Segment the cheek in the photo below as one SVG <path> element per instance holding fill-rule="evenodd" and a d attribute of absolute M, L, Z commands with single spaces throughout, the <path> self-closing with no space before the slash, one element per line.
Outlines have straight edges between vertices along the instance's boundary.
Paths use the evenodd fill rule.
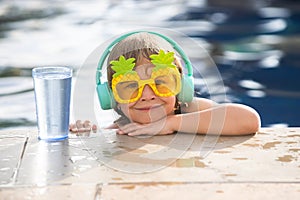
<path fill-rule="evenodd" d="M 129 117 L 130 113 L 129 114 L 130 108 L 131 107 L 135 104 L 134 103 L 130 103 L 128 104 L 119 104 L 121 110 L 125 116 Z"/>
<path fill-rule="evenodd" d="M 166 107 L 165 105 L 165 107 L 167 115 L 173 113 L 176 101 L 176 97 L 174 95 L 173 97 L 168 97 L 163 99 L 165 102 Z"/>

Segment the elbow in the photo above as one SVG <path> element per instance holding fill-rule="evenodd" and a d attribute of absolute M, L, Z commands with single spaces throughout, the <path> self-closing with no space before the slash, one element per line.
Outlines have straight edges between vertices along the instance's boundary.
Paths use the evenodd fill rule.
<path fill-rule="evenodd" d="M 242 132 L 246 134 L 254 134 L 258 132 L 261 126 L 261 120 L 259 114 L 253 109 L 249 107 L 248 106 L 247 111 L 245 114 L 245 118 L 246 116 L 247 120 L 243 120 Z"/>
<path fill-rule="evenodd" d="M 259 130 L 261 126 L 261 120 L 259 115 L 256 110 L 250 107 L 243 105 L 229 105 L 229 109 L 233 109 L 231 110 L 234 114 L 232 116 L 232 120 L 236 123 L 232 123 L 235 124 L 232 134 L 235 135 L 245 135 L 254 134 L 259 131 Z"/>
<path fill-rule="evenodd" d="M 250 115 L 249 120 L 248 126 L 247 128 L 249 133 L 254 133 L 258 132 L 261 126 L 261 122 L 259 114 L 255 111 L 252 111 Z"/>

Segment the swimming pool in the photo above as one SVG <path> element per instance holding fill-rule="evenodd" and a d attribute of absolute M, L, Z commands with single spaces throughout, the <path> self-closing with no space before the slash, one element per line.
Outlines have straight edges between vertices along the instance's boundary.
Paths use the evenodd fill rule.
<path fill-rule="evenodd" d="M 73 66 L 77 70 L 94 48 L 111 37 L 133 29 L 144 27 L 164 27 L 179 31 L 197 40 L 207 49 L 217 66 L 226 87 L 226 93 L 228 101 L 243 103 L 255 108 L 261 114 L 263 126 L 300 126 L 300 89 L 299 85 L 300 65 L 300 23 L 300 3 L 293 1 L 245 1 L 242 5 L 233 0 L 225 4 L 220 1 L 191 1 L 187 3 L 179 0 L 170 2 L 162 1 L 87 1 L 60 1 L 56 3 L 38 0 L 25 2 L 20 1 L 1 1 L 0 6 L 1 13 L 0 28 L 0 129 L 22 127 L 34 127 L 36 122 L 31 73 L 31 68 L 36 66 L 56 64 Z M 211 96 L 202 91 L 197 96 Z M 203 89 L 196 87 L 196 92 Z"/>

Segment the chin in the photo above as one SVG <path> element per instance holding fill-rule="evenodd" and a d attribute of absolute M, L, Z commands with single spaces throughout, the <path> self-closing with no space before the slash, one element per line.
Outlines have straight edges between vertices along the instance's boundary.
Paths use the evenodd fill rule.
<path fill-rule="evenodd" d="M 134 122 L 142 124 L 147 124 L 155 122 L 160 120 L 164 118 L 166 116 L 152 116 L 151 118 L 148 116 L 140 116 L 138 117 L 137 117 L 130 119 Z"/>

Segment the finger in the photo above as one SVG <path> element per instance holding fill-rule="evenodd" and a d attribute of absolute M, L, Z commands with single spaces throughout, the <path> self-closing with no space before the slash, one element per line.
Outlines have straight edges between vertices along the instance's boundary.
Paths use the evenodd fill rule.
<path fill-rule="evenodd" d="M 120 127 L 120 131 L 121 130 L 125 133 L 129 133 L 138 129 L 140 127 L 135 123 L 131 123 L 129 124 L 128 124 L 124 126 Z"/>
<path fill-rule="evenodd" d="M 127 134 L 123 131 L 119 129 L 115 132 L 120 135 L 124 135 Z"/>
<path fill-rule="evenodd" d="M 69 126 L 69 130 L 71 130 L 76 127 L 75 124 L 70 124 Z"/>
<path fill-rule="evenodd" d="M 129 133 L 128 132 L 128 136 L 136 136 L 143 135 L 147 135 L 143 130 L 142 132 L 139 128 L 139 130 L 135 130 Z"/>
<path fill-rule="evenodd" d="M 97 126 L 94 124 L 92 127 L 93 134 L 94 132 L 95 134 L 97 130 Z"/>
<path fill-rule="evenodd" d="M 137 125 L 133 125 L 129 127 L 126 130 L 126 134 L 130 136 L 135 136 L 148 134 L 147 132 L 147 128 L 144 127 L 146 126 Z"/>
<path fill-rule="evenodd" d="M 78 133 L 78 129 L 75 127 L 74 127 L 69 130 L 73 133 Z"/>
<path fill-rule="evenodd" d="M 78 133 L 78 127 L 77 129 L 76 124 L 70 124 L 69 127 L 69 131 L 72 133 Z"/>
<path fill-rule="evenodd" d="M 86 120 L 83 124 L 83 128 L 91 130 L 91 128 L 90 121 Z"/>
<path fill-rule="evenodd" d="M 77 120 L 76 123 L 76 127 L 79 129 L 83 127 L 83 125 L 81 121 L 82 120 Z"/>

